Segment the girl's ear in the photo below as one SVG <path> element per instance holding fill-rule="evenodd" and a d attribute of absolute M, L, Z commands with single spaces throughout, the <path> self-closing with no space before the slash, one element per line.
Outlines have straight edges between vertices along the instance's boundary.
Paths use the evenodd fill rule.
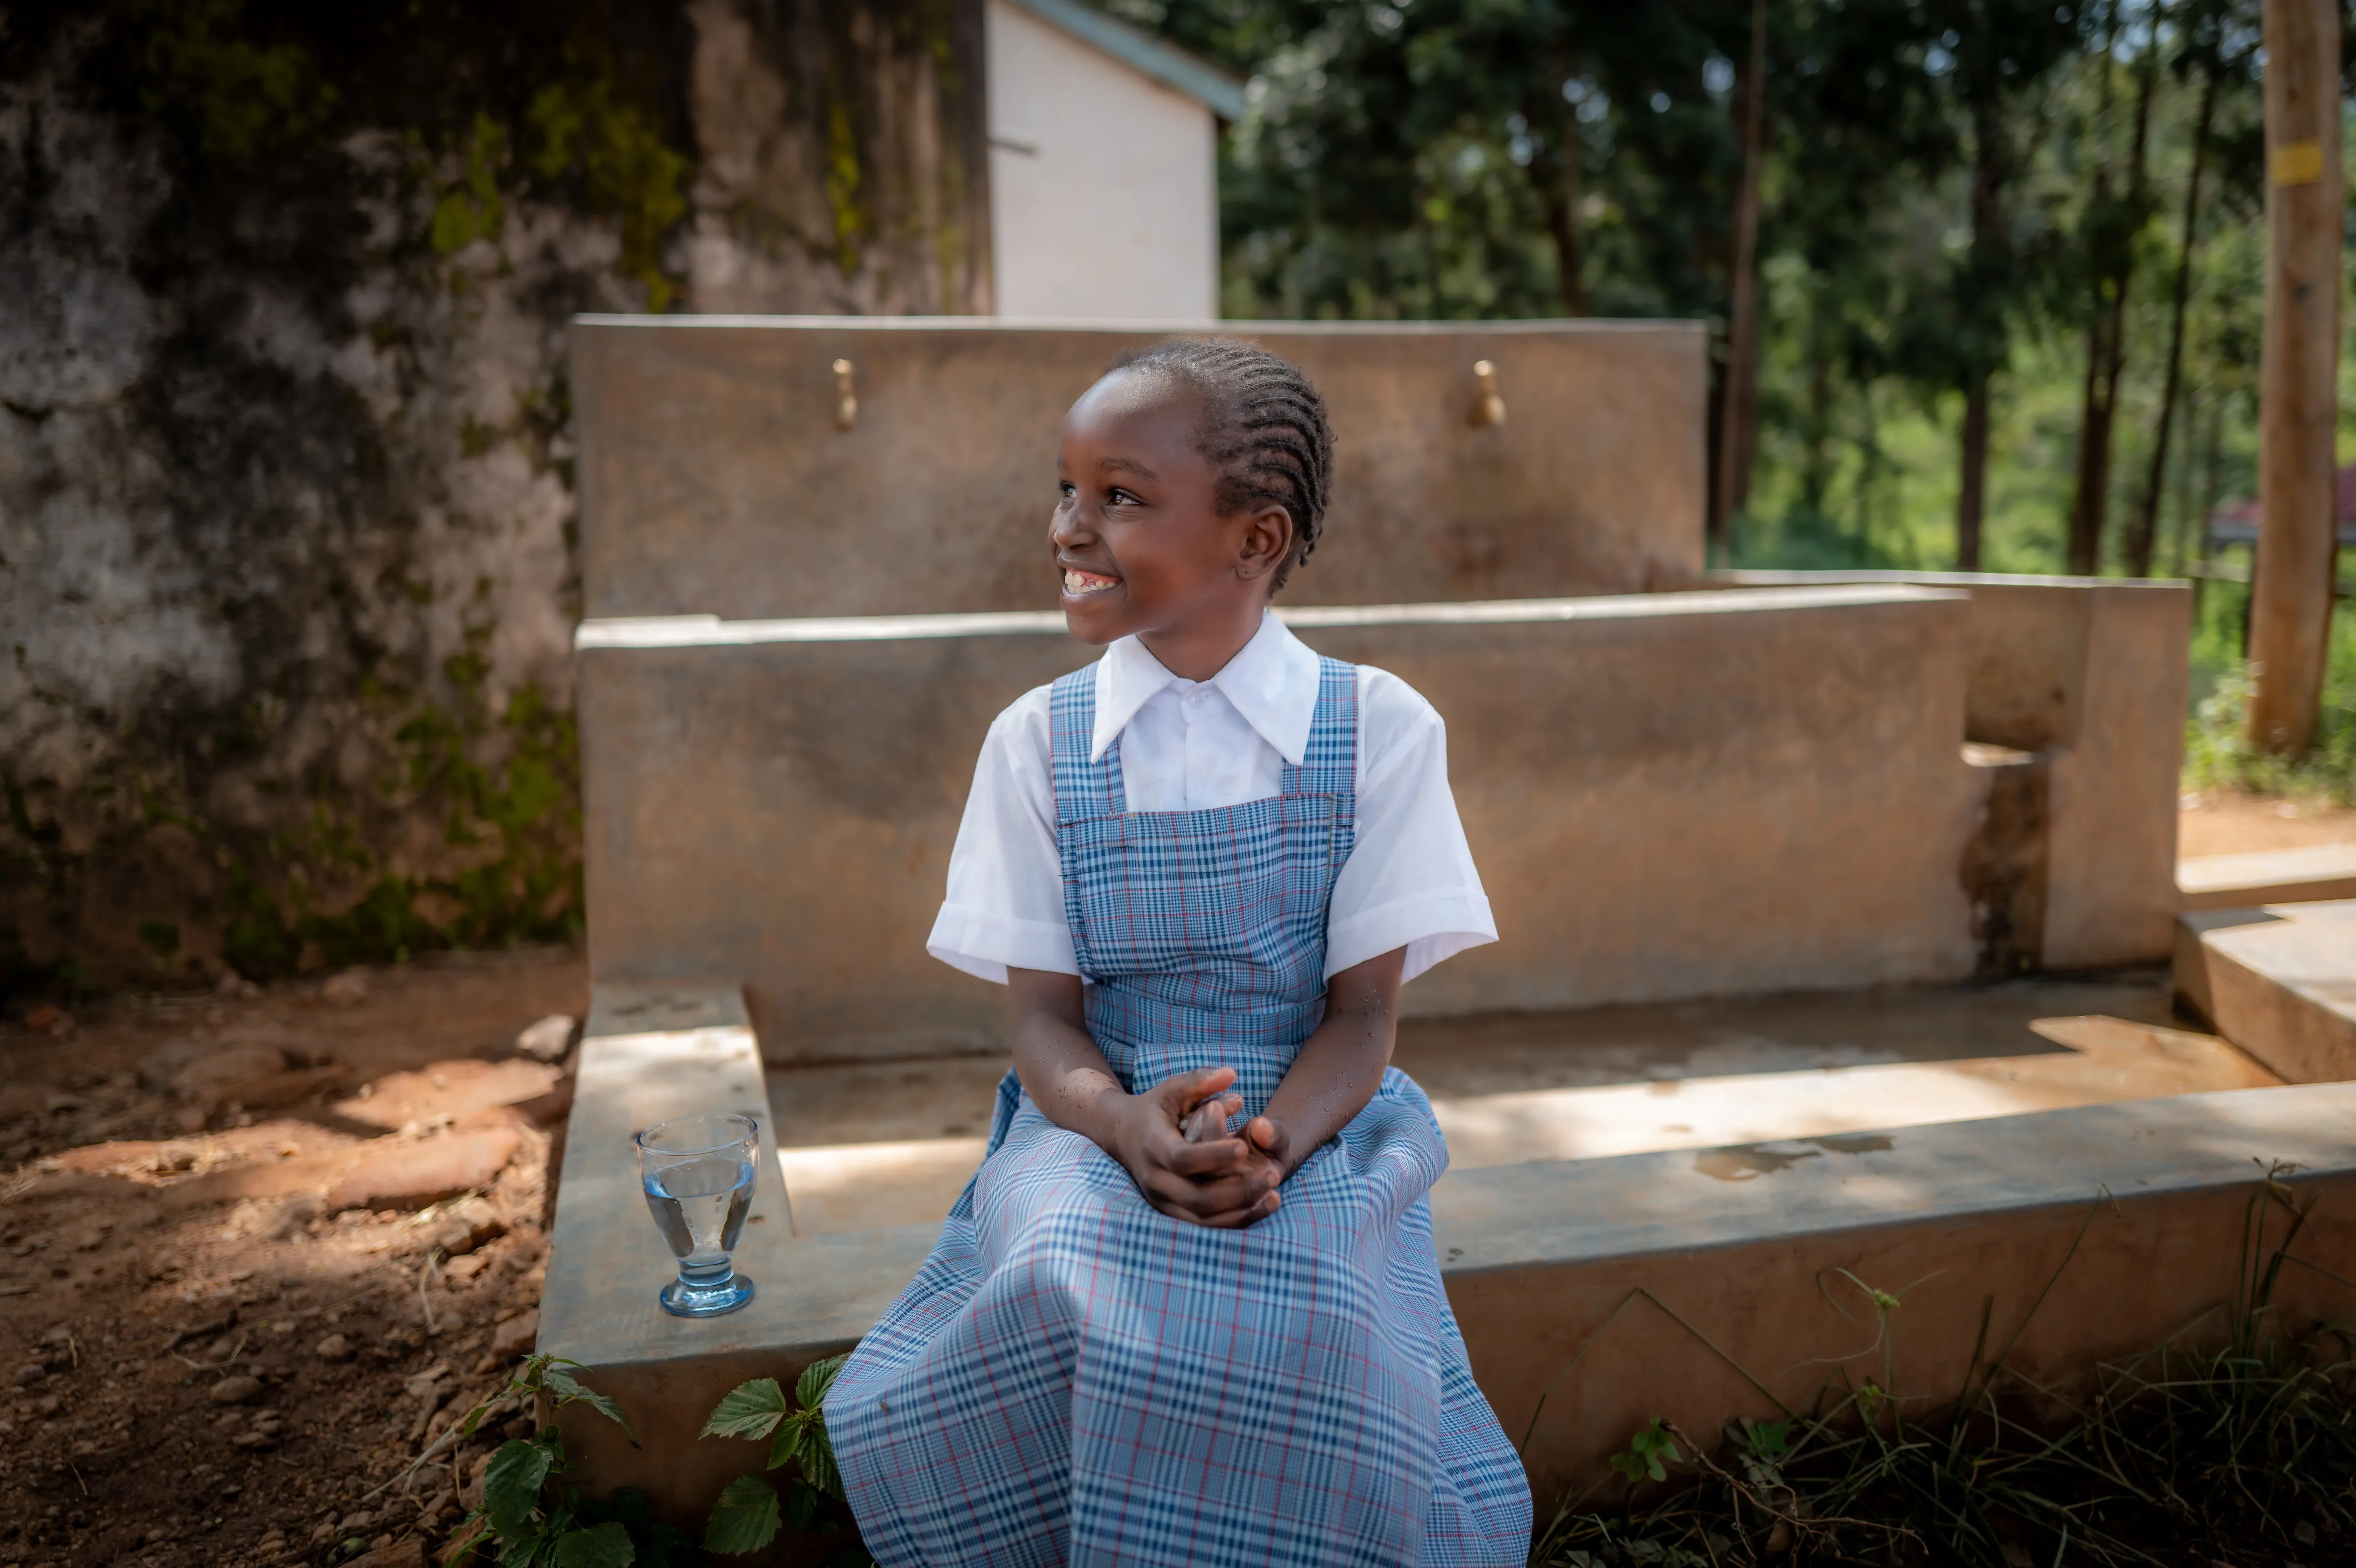
<path fill-rule="evenodd" d="M 1288 509 L 1280 504 L 1269 503 L 1250 514 L 1237 560 L 1237 576 L 1248 581 L 1272 573 L 1290 557 L 1294 535 L 1293 523 Z"/>

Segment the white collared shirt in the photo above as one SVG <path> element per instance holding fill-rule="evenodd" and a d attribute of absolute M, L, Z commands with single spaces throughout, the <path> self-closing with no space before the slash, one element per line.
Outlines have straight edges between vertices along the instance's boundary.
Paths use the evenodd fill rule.
<path fill-rule="evenodd" d="M 1355 846 L 1336 880 L 1328 913 L 1327 976 L 1403 946 L 1408 979 L 1461 950 L 1496 940 L 1495 925 L 1447 784 L 1445 725 L 1429 702 L 1393 674 L 1363 664 L 1357 667 L 1359 727 Z M 1133 812 L 1217 809 L 1280 794 L 1282 767 L 1305 756 L 1320 680 L 1319 658 L 1273 616 L 1215 677 L 1200 683 L 1173 677 L 1134 636 L 1116 640 L 1096 665 L 1095 759 L 1119 737 L 1127 809 Z M 1004 984 L 1009 966 L 1076 975 L 1077 968 L 1065 910 L 1053 789 L 1050 687 L 1032 689 L 998 716 L 985 740 L 949 866 L 946 899 L 926 944 L 931 955 L 970 975 Z"/>

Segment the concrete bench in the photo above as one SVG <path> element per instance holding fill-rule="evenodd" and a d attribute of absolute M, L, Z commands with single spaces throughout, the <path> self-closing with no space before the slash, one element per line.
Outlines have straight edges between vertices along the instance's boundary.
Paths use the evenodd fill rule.
<path fill-rule="evenodd" d="M 2356 1078 L 2356 901 L 2189 912 L 2178 918 L 2173 972 L 2179 997 L 2243 1050 L 2293 1084 L 2329 1083 Z"/>
<path fill-rule="evenodd" d="M 1732 1415 L 1774 1413 L 1760 1386 L 1796 1408 L 1829 1376 L 1883 1377 L 1873 1308 L 1838 1273 L 1904 1296 L 1892 1325 L 1896 1393 L 1930 1402 L 1954 1393 L 1985 1324 L 1991 1347 L 2019 1336 L 2015 1367 L 2049 1381 L 2096 1357 L 2137 1351 L 2190 1323 L 2198 1339 L 2222 1337 L 2253 1178 L 2269 1161 L 2297 1162 L 2297 1182 L 2327 1189 L 2299 1252 L 2341 1276 L 2356 1272 L 2356 1084 L 2179 1095 L 2026 1115 L 1582 1159 L 1528 1159 L 1451 1171 L 1434 1192 L 1436 1245 L 1478 1378 L 1526 1456 L 1544 1507 L 1567 1485 L 1589 1482 L 1633 1429 L 1659 1414 L 1705 1441 Z M 646 1488 L 669 1517 L 695 1520 L 730 1477 L 760 1468 L 756 1446 L 694 1435 L 718 1397 L 747 1377 L 780 1377 L 853 1343 L 913 1275 L 937 1231 L 937 1220 L 861 1229 L 797 1229 L 795 1186 L 767 1156 L 737 1262 L 760 1292 L 742 1313 L 698 1323 L 666 1317 L 653 1300 L 671 1264 L 640 1197 L 628 1139 L 636 1125 L 691 1109 L 762 1109 L 759 1051 L 732 991 L 708 987 L 598 991 L 584 1040 L 541 1319 L 541 1348 L 588 1364 L 587 1381 L 624 1402 L 643 1440 L 636 1449 L 604 1420 L 569 1412 L 564 1424 L 585 1486 Z M 2292 1321 L 2348 1311 L 2356 1296 L 2316 1273 L 2289 1270 L 2281 1300 Z M 2063 1270 L 2024 1332 L 2029 1313 L 2056 1269 Z"/>
<path fill-rule="evenodd" d="M 2236 854 L 2190 858 L 2179 860 L 2176 874 L 2182 909 L 2189 911 L 2247 909 L 2277 903 L 2329 901 L 2356 898 L 2356 841 Z"/>
<path fill-rule="evenodd" d="M 1869 585 L 1283 612 L 1313 648 L 1394 670 L 1429 697 L 1449 724 L 1451 781 L 1505 940 L 1458 957 L 1407 988 L 1410 1014 L 1459 1014 L 1963 978 L 1981 965 L 1966 869 L 1987 814 L 1988 772 L 1963 760 L 1966 597 L 1947 590 Z M 716 972 L 740 979 L 771 1061 L 879 1058 L 996 1049 L 995 989 L 930 960 L 923 949 L 983 731 L 1006 702 L 1094 656 L 1049 615 L 979 614 L 760 622 L 691 617 L 586 622 L 578 633 L 589 955 L 598 982 L 655 984 Z"/>

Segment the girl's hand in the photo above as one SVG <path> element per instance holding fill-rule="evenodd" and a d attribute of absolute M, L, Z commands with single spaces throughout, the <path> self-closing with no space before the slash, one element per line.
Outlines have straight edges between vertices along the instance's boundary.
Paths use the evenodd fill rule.
<path fill-rule="evenodd" d="M 1143 1093 L 1122 1096 L 1113 1114 L 1113 1137 L 1106 1146 L 1129 1172 L 1148 1203 L 1171 1217 L 1210 1227 L 1233 1228 L 1248 1224 L 1276 1211 L 1280 1168 L 1244 1139 L 1228 1136 L 1190 1143 L 1182 1124 L 1204 1101 L 1223 1094 L 1237 1078 L 1233 1069 L 1218 1068 L 1175 1075 Z"/>

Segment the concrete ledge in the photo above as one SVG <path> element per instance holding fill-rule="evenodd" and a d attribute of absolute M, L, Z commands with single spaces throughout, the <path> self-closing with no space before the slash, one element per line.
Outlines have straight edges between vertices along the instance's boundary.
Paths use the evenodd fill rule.
<path fill-rule="evenodd" d="M 1908 584 L 1965 591 L 1970 597 L 1965 738 L 2043 756 L 2044 874 L 2039 937 L 2044 968 L 2088 968 L 2157 961 L 2168 954 L 2178 896 L 2173 879 L 2191 594 L 2184 582 L 1908 571 L 1729 571 L 1712 573 L 1712 581 L 1780 590 L 1808 584 Z"/>
<path fill-rule="evenodd" d="M 570 367 L 580 459 L 582 596 L 591 617 L 705 613 L 734 617 L 1053 609 L 1055 583 L 1044 549 L 1058 427 L 1066 411 L 1118 352 L 1160 341 L 1183 323 L 1012 323 L 994 318 L 585 316 L 573 324 Z M 1296 603 L 1642 592 L 1697 582 L 1702 571 L 1708 340 L 1699 322 L 1530 322 L 1484 323 L 1217 323 L 1203 328 L 1260 342 L 1303 365 L 1321 388 L 1338 433 L 1326 544 L 1287 591 Z M 1472 421 L 1483 392 L 1472 367 L 1490 359 L 1510 416 L 1501 424 Z M 858 412 L 849 431 L 835 421 L 837 358 L 852 364 Z"/>
<path fill-rule="evenodd" d="M 1985 1320 L 1990 1355 L 2019 1337 L 2009 1365 L 2051 1386 L 2097 1359 L 2134 1353 L 2189 1327 L 2187 1343 L 2222 1341 L 2257 1178 L 2274 1161 L 2297 1163 L 2296 1184 L 2321 1189 L 2297 1254 L 2344 1277 L 2356 1273 L 2356 1084 L 2184 1096 L 1885 1133 L 1568 1164 L 1508 1167 L 1452 1177 L 1433 1195 L 1437 1244 L 1477 1376 L 1527 1460 L 1540 1499 L 1604 1478 L 1603 1459 L 1647 1420 L 1664 1415 L 1703 1442 L 1734 1415 L 1774 1413 L 1759 1383 L 1791 1408 L 1807 1408 L 1826 1383 L 1882 1382 L 1888 1349 L 1890 1392 L 1925 1413 L 1961 1389 Z M 2290 1327 L 2356 1308 L 2356 1291 L 2309 1270 L 2286 1269 L 2276 1302 Z M 1850 1278 L 1902 1296 L 1884 1342 L 1871 1302 Z"/>
<path fill-rule="evenodd" d="M 2187 911 L 2249 909 L 2269 904 L 2356 899 L 2356 842 L 2238 854 L 2193 858 L 2179 860 L 2177 875 L 2181 908 Z"/>
<path fill-rule="evenodd" d="M 2186 912 L 2178 919 L 2173 972 L 2179 995 L 2237 1046 L 2291 1083 L 2310 1083 L 2356 1079 L 2356 901 Z"/>
<path fill-rule="evenodd" d="M 1828 1378 L 1882 1379 L 1884 1349 L 1870 1305 L 1847 1276 L 1903 1296 L 1890 1327 L 1895 1393 L 1928 1404 L 1959 1387 L 1985 1319 L 1990 1346 L 2019 1337 L 2013 1365 L 2050 1381 L 2097 1357 L 2139 1350 L 2186 1326 L 2220 1334 L 2256 1177 L 2270 1162 L 2293 1162 L 2324 1197 L 2299 1253 L 2343 1277 L 2356 1273 L 2356 1084 L 2230 1092 L 1719 1148 L 1502 1166 L 1450 1174 L 1434 1191 L 1435 1243 L 1478 1378 L 1527 1457 L 1542 1499 L 1600 1477 L 1603 1457 L 1655 1414 L 1703 1437 L 1737 1413 L 1771 1413 L 1768 1395 L 1804 1407 Z M 639 1486 L 673 1519 L 695 1521 L 730 1477 L 759 1469 L 757 1446 L 694 1436 L 720 1395 L 748 1377 L 780 1377 L 854 1343 L 921 1264 L 937 1222 L 797 1237 L 768 1163 L 738 1260 L 762 1294 L 744 1312 L 701 1324 L 665 1317 L 652 1300 L 670 1264 L 639 1198 L 627 1133 L 659 1115 L 718 1105 L 759 1107 L 756 1048 L 726 991 L 630 993 L 604 987 L 595 997 L 564 1166 L 540 1346 L 586 1363 L 588 1381 L 625 1403 L 645 1446 L 593 1416 L 563 1423 L 585 1487 Z M 2313 1272 L 2291 1269 L 2279 1301 L 2293 1324 L 2356 1307 L 2356 1294 Z M 2030 1307 L 2066 1257 L 2069 1265 L 2024 1331 Z"/>
<path fill-rule="evenodd" d="M 794 1374 L 809 1360 L 852 1344 L 919 1265 L 937 1228 L 830 1236 L 796 1243 L 756 1045 L 737 988 L 709 982 L 658 987 L 596 987 L 584 1034 L 564 1148 L 538 1348 L 584 1363 L 591 1384 L 622 1401 L 644 1444 L 637 1450 L 604 1418 L 569 1411 L 562 1424 L 592 1487 L 639 1486 L 679 1517 L 697 1519 L 729 1478 L 760 1469 L 756 1445 L 697 1440 L 702 1420 L 725 1392 L 749 1377 Z M 749 1307 L 723 1317 L 691 1322 L 662 1312 L 655 1294 L 676 1270 L 645 1203 L 631 1139 L 638 1129 L 669 1116 L 707 1112 L 753 1114 L 764 1127 L 761 1174 L 735 1262 L 758 1292 Z"/>
<path fill-rule="evenodd" d="M 1985 815 L 1989 773 L 1962 759 L 1965 601 L 1950 591 L 1863 585 L 1588 599 L 1294 609 L 1287 616 L 1320 652 L 1390 669 L 1421 690 L 1448 722 L 1451 781 L 1505 940 L 1453 959 L 1408 988 L 1409 1012 L 1440 1015 L 1965 978 L 1978 965 L 1964 861 Z M 923 951 L 982 734 L 1005 703 L 1093 656 L 1048 617 L 994 614 L 803 622 L 591 621 L 579 633 L 589 951 L 596 980 L 648 985 L 715 970 L 740 976 L 771 1061 L 916 1057 L 997 1048 L 998 990 L 932 961 Z"/>

